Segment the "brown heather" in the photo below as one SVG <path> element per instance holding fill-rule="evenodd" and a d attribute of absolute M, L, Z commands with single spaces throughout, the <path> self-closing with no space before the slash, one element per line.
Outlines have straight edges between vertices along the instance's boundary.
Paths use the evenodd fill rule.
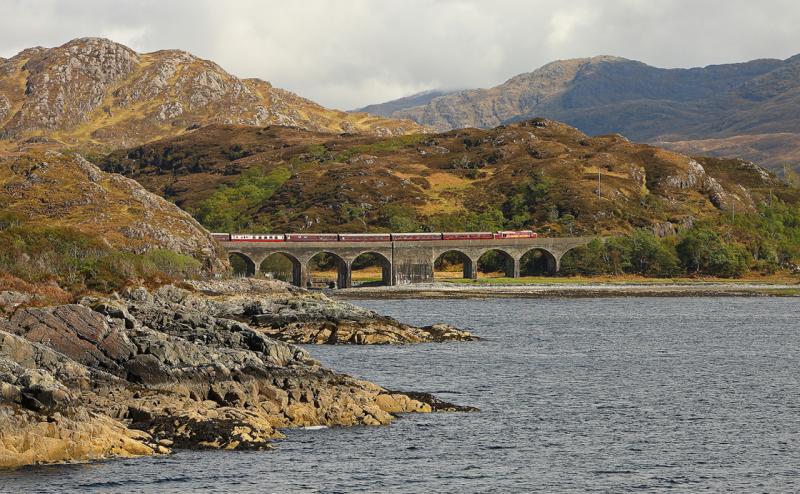
<path fill-rule="evenodd" d="M 283 231 L 449 230 L 531 227 L 542 233 L 554 235 L 626 232 L 645 226 L 665 235 L 699 220 L 755 210 L 770 194 L 794 204 L 799 193 L 760 167 L 746 161 L 691 157 L 646 145 L 633 143 L 618 135 L 590 137 L 564 124 L 548 120 L 533 120 L 487 130 L 463 129 L 443 133 L 385 138 L 350 135 L 331 135 L 275 126 L 260 129 L 237 126 L 210 126 L 188 134 L 113 153 L 103 160 L 103 168 L 130 176 L 149 189 L 206 218 L 241 207 L 241 228 Z M 274 192 L 247 202 L 248 175 L 263 175 Z M 219 202 L 222 186 L 237 200 Z"/>

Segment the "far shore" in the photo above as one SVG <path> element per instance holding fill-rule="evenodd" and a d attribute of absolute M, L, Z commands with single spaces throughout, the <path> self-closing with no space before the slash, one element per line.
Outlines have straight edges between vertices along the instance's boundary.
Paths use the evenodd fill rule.
<path fill-rule="evenodd" d="M 683 280 L 591 281 L 587 279 L 576 280 L 567 278 L 563 280 L 556 279 L 526 283 L 493 279 L 489 282 L 481 280 L 471 283 L 467 280 L 454 283 L 450 281 L 393 286 L 357 286 L 353 288 L 325 291 L 331 296 L 344 299 L 357 299 L 450 298 L 540 298 L 561 297 L 582 298 L 605 297 L 700 297 L 765 296 L 800 297 L 800 279 L 786 279 L 778 281 L 734 280 L 689 281 Z"/>

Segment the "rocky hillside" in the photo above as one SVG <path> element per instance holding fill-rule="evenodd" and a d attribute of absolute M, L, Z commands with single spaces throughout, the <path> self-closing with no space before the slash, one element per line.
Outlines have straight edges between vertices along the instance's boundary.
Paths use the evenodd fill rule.
<path fill-rule="evenodd" d="M 401 100 L 373 106 L 381 115 L 409 119 L 441 131 L 467 127 L 488 128 L 526 118 L 545 117 L 563 121 L 590 135 L 620 133 L 634 140 L 653 143 L 695 153 L 700 152 L 749 159 L 777 168 L 785 162 L 796 165 L 800 162 L 800 121 L 796 117 L 800 107 L 800 55 L 784 60 L 765 59 L 742 63 L 687 69 L 664 69 L 617 57 L 600 57 L 556 61 L 529 73 L 520 74 L 495 87 L 462 91 L 437 97 L 424 104 L 406 104 Z M 381 108 L 392 108 L 391 112 L 382 112 Z"/>
<path fill-rule="evenodd" d="M 240 79 L 226 72 L 216 64 L 179 50 L 166 50 L 142 54 L 106 39 L 82 37 L 55 48 L 29 48 L 8 59 L 0 59 L 0 137 L 19 141 L 29 139 L 39 142 L 45 139 L 68 145 L 115 147 L 136 145 L 153 139 L 181 134 L 190 129 L 213 123 L 237 124 L 259 126 L 278 124 L 330 132 L 364 132 L 379 135 L 394 135 L 422 129 L 412 122 L 375 117 L 362 113 L 349 113 L 327 109 L 311 101 L 258 79 Z"/>
<path fill-rule="evenodd" d="M 27 224 L 51 228 L 65 227 L 76 229 L 122 251 L 140 253 L 154 249 L 164 249 L 189 255 L 200 261 L 208 273 L 223 272 L 227 267 L 227 261 L 219 246 L 191 216 L 173 204 L 146 190 L 135 181 L 116 174 L 105 173 L 78 155 L 48 151 L 29 154 L 0 156 L 0 207 L 7 223 L 14 217 Z"/>
<path fill-rule="evenodd" d="M 620 232 L 646 226 L 664 234 L 693 221 L 753 210 L 771 194 L 793 203 L 800 199 L 799 193 L 756 165 L 746 161 L 696 158 L 632 142 L 618 135 L 590 137 L 569 126 L 554 121 L 537 119 L 486 130 L 464 129 L 436 134 L 383 138 L 315 133 L 277 126 L 261 129 L 216 125 L 188 134 L 113 153 L 103 160 L 102 167 L 135 178 L 147 188 L 176 202 L 210 227 L 224 231 L 249 230 L 276 231 L 482 230 L 529 227 L 547 235 Z"/>

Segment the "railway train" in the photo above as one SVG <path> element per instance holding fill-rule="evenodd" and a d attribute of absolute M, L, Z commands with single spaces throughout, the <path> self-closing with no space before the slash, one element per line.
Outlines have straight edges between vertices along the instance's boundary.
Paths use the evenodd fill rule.
<path fill-rule="evenodd" d="M 234 242 L 370 242 L 413 241 L 454 240 L 482 240 L 528 238 L 538 238 L 537 234 L 530 230 L 513 231 L 505 230 L 494 232 L 451 232 L 429 233 L 342 233 L 338 234 L 332 233 L 298 233 L 274 234 L 212 233 L 212 237 L 219 241 Z"/>

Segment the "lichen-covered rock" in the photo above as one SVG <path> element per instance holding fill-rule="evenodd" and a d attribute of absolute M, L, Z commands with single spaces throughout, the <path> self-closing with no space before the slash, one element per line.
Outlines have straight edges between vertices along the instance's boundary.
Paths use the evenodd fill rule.
<path fill-rule="evenodd" d="M 14 468 L 33 464 L 84 461 L 112 458 L 143 456 L 166 452 L 170 449 L 149 443 L 149 436 L 143 432 L 128 428 L 121 423 L 106 416 L 82 412 L 67 416 L 56 414 L 45 416 L 24 408 L 0 403 L 0 423 L 2 427 L 0 434 L 0 468 Z"/>
<path fill-rule="evenodd" d="M 6 331 L 15 325 L 0 320 L 0 468 L 16 467 L 38 463 L 81 461 L 111 457 L 125 457 L 145 455 L 168 451 L 153 444 L 149 434 L 128 428 L 125 424 L 93 408 L 86 398 L 94 394 L 89 390 L 121 382 L 104 373 L 94 371 L 41 344 L 32 342 Z"/>

